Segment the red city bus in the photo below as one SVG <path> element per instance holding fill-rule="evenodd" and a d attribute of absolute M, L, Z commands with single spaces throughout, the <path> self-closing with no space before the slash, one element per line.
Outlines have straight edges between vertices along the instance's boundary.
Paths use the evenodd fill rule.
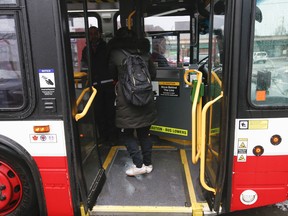
<path fill-rule="evenodd" d="M 181 215 L 191 215 L 195 216 L 226 213 L 275 204 L 287 200 L 288 158 L 286 125 L 288 120 L 288 89 L 286 16 L 287 0 L 276 2 L 268 0 L 201 0 L 97 1 L 57 0 L 45 1 L 3 0 L 0 5 L 0 215 Z M 85 70 L 80 66 L 82 50 L 89 38 L 88 30 L 89 26 L 96 26 L 103 32 L 102 37 L 108 43 L 118 28 L 126 26 L 135 31 L 139 38 L 145 36 L 151 43 L 152 53 L 154 39 L 160 36 L 166 39 L 166 56 L 170 67 L 157 67 L 157 77 L 153 84 L 158 115 L 158 120 L 150 129 L 153 142 L 153 172 L 132 178 L 126 176 L 125 171 L 132 163 L 121 139 L 116 145 L 106 145 L 99 140 L 98 129 L 95 123 L 95 100 L 98 92 L 91 79 L 91 63 Z M 253 53 L 266 53 L 264 61 L 256 61 Z"/>

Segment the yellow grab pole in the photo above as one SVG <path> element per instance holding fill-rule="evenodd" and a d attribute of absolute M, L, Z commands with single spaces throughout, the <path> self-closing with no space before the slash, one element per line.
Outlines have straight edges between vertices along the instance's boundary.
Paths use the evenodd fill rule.
<path fill-rule="evenodd" d="M 217 101 L 224 96 L 222 90 L 221 93 L 218 97 L 211 101 L 210 101 L 204 105 L 202 112 L 202 116 L 201 123 L 202 121 L 201 136 L 201 151 L 200 170 L 200 181 L 203 188 L 214 193 L 215 195 L 216 191 L 215 189 L 208 186 L 205 181 L 205 151 L 206 133 L 206 116 L 208 108 Z"/>
<path fill-rule="evenodd" d="M 199 116 L 199 112 L 201 113 L 202 100 L 201 98 L 198 104 L 198 102 L 199 94 L 202 82 L 202 74 L 200 71 L 194 70 L 186 70 L 184 74 L 184 80 L 187 85 L 192 86 L 193 84 L 189 81 L 187 79 L 189 73 L 196 73 L 197 78 L 197 82 L 198 81 L 196 86 L 195 93 L 192 104 L 191 113 L 191 118 L 192 123 L 191 127 L 192 133 L 191 132 L 192 150 L 191 152 L 192 156 L 192 163 L 196 164 L 198 160 L 200 157 L 200 152 L 198 147 L 197 136 L 197 129 L 199 125 L 201 125 Z M 197 114 L 198 112 L 198 116 Z"/>

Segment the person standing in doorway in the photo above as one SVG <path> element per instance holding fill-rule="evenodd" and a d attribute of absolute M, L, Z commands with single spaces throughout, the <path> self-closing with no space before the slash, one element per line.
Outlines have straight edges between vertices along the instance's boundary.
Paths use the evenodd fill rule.
<path fill-rule="evenodd" d="M 117 138 L 117 134 L 114 121 L 115 117 L 114 103 L 115 97 L 114 89 L 114 85 L 112 77 L 108 70 L 107 53 L 107 45 L 105 41 L 101 38 L 101 33 L 99 29 L 92 25 L 89 29 L 90 51 L 91 73 L 93 86 L 96 88 L 97 92 L 94 105 L 95 109 L 95 115 L 97 131 L 98 143 L 104 143 L 108 144 L 113 145 Z M 88 48 L 89 47 L 85 46 L 82 52 L 81 67 L 87 70 L 88 66 Z"/>
<path fill-rule="evenodd" d="M 118 81 L 116 85 L 116 120 L 115 118 L 116 127 L 120 129 L 120 139 L 124 142 L 133 162 L 133 166 L 126 171 L 127 176 L 133 176 L 146 173 L 150 173 L 153 169 L 152 162 L 152 141 L 149 133 L 150 127 L 156 120 L 157 115 L 155 102 L 154 100 L 143 106 L 136 106 L 127 102 L 122 90 L 121 82 L 119 81 L 125 72 L 122 66 L 122 62 L 126 57 L 125 53 L 136 54 L 140 55 L 145 61 L 149 71 L 152 81 L 156 76 L 156 70 L 148 52 L 142 52 L 137 48 L 138 41 L 135 33 L 126 27 L 121 27 L 115 34 L 115 36 L 108 45 L 110 46 L 109 64 L 109 70 L 112 74 L 115 81 Z M 139 148 L 139 143 L 141 147 L 141 151 Z"/>

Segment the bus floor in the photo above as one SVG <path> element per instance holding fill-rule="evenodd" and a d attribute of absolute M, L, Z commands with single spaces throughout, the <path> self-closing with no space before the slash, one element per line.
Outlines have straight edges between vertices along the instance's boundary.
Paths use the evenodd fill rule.
<path fill-rule="evenodd" d="M 192 165 L 191 160 L 191 149 L 187 148 L 180 148 L 173 146 L 167 146 L 163 145 L 154 145 L 152 154 L 153 166 L 153 171 L 148 174 L 139 175 L 135 177 L 126 176 L 125 171 L 132 165 L 132 161 L 125 147 L 123 146 L 113 146 L 110 150 L 103 165 L 106 172 L 107 179 L 94 207 L 90 213 L 90 215 L 148 215 L 184 215 L 191 215 L 193 209 L 203 204 L 204 208 L 208 207 L 205 203 L 199 184 L 199 164 Z"/>

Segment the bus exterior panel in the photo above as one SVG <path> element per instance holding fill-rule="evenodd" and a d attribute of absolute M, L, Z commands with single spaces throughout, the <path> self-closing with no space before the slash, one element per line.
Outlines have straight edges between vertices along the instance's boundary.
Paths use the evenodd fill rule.
<path fill-rule="evenodd" d="M 258 207 L 273 204 L 287 200 L 288 167 L 283 165 L 288 164 L 287 137 L 287 132 L 285 127 L 281 127 L 281 125 L 287 125 L 288 118 L 269 118 L 267 119 L 241 119 L 236 120 L 235 140 L 233 161 L 232 190 L 232 196 L 231 209 L 232 211 Z"/>
<path fill-rule="evenodd" d="M 22 146 L 35 161 L 38 167 L 41 177 L 39 180 L 43 186 L 47 211 L 48 215 L 73 215 L 73 210 L 71 198 L 70 182 L 69 177 L 67 159 L 67 154 L 65 146 L 64 123 L 60 120 L 50 120 L 48 121 L 2 121 L 0 127 L 1 135 L 8 137 L 12 137 L 15 142 Z M 33 129 L 34 126 L 49 126 L 51 132 L 45 133 L 35 133 Z M 17 130 L 14 126 L 17 125 Z"/>

